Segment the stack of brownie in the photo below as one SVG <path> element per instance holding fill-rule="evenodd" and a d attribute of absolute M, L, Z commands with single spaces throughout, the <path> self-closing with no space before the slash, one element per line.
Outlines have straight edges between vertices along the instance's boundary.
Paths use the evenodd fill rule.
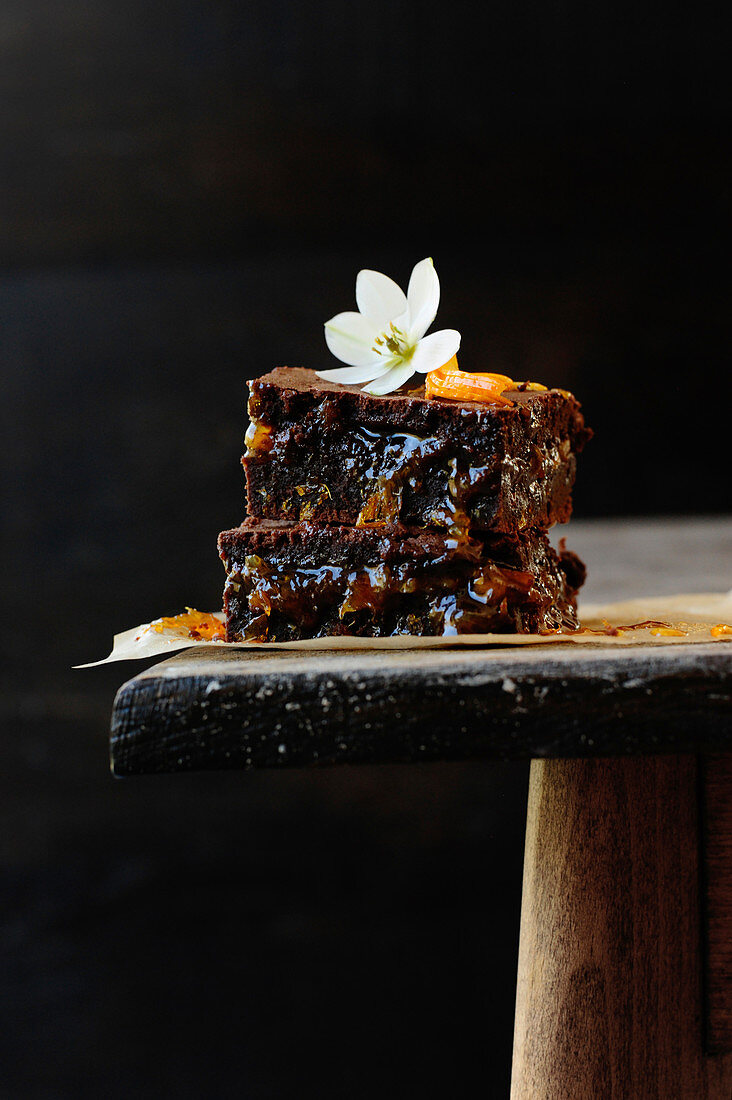
<path fill-rule="evenodd" d="M 577 628 L 576 594 L 584 579 L 584 567 L 575 555 L 550 545 L 546 528 L 569 519 L 577 456 L 590 436 L 576 399 L 564 391 L 516 387 L 507 405 L 427 399 L 423 389 L 372 397 L 357 387 L 327 383 L 310 370 L 280 368 L 251 383 L 245 457 L 248 517 L 240 527 L 221 533 L 218 546 L 227 574 L 224 599 L 228 640 L 280 641 L 337 635 L 382 636 L 552 632 Z"/>

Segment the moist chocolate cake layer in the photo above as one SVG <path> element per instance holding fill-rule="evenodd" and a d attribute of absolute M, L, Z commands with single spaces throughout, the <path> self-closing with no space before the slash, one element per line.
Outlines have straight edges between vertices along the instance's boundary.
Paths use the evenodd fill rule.
<path fill-rule="evenodd" d="M 584 579 L 584 566 L 577 557 L 562 548 L 556 553 L 543 532 L 532 531 L 518 536 L 455 537 L 435 529 L 410 528 L 398 525 L 376 527 L 277 522 L 250 517 L 239 527 L 219 535 L 219 551 L 227 573 L 224 600 L 228 640 L 280 641 L 337 635 L 380 637 L 404 634 L 436 636 L 471 633 L 533 633 L 577 628 L 576 594 Z"/>
<path fill-rule="evenodd" d="M 338 385 L 318 379 L 316 372 L 299 368 L 279 368 L 250 383 L 249 412 L 251 419 L 243 465 L 246 473 L 248 514 L 264 518 L 360 525 L 398 523 L 457 530 L 471 529 L 512 534 L 534 527 L 546 527 L 569 520 L 577 456 L 593 433 L 585 426 L 579 403 L 564 391 L 510 390 L 511 406 L 424 398 L 424 388 L 380 396 L 368 396 L 358 387 Z"/>

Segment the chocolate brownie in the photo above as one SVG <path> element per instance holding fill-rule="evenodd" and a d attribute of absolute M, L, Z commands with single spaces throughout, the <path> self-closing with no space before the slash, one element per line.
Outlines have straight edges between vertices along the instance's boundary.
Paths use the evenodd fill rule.
<path fill-rule="evenodd" d="M 578 401 L 565 391 L 518 389 L 509 393 L 511 405 L 426 399 L 423 388 L 380 396 L 367 395 L 358 387 L 333 384 L 319 379 L 313 370 L 280 368 L 250 383 L 249 413 L 251 420 L 243 463 L 246 474 L 248 515 L 358 525 L 402 522 L 407 525 L 513 533 L 569 520 L 572 494 L 577 456 L 592 433 L 585 425 Z"/>
<path fill-rule="evenodd" d="M 224 597 L 227 640 L 277 641 L 343 635 L 378 637 L 397 635 L 446 635 L 495 632 L 530 633 L 577 628 L 575 596 L 584 579 L 584 567 L 576 556 L 565 551 L 554 552 L 544 532 L 532 531 L 517 536 L 455 537 L 439 529 L 412 528 L 396 525 L 351 527 L 303 522 L 298 524 L 249 518 L 239 527 L 219 535 L 219 550 L 227 575 Z"/>

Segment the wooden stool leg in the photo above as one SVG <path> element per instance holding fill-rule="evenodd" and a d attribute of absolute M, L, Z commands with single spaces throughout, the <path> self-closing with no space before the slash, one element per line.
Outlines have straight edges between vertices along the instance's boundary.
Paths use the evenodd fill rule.
<path fill-rule="evenodd" d="M 729 1055 L 707 1056 L 704 1051 L 699 842 L 699 790 L 696 759 L 692 756 L 580 760 L 541 760 L 532 762 L 527 829 L 511 1100 L 729 1100 L 732 1095 L 732 1061 Z"/>
<path fill-rule="evenodd" d="M 726 754 L 703 758 L 701 763 L 703 835 L 704 846 L 703 879 L 705 890 L 706 1001 L 707 1017 L 706 1037 L 708 1049 L 713 1053 L 732 1051 L 732 752 Z"/>

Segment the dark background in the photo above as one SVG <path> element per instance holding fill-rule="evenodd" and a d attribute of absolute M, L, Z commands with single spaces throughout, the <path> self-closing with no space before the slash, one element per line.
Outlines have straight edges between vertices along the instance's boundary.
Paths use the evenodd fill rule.
<path fill-rule="evenodd" d="M 507 1095 L 526 773 L 524 767 L 448 765 L 112 782 L 107 773 L 106 736 L 113 691 L 135 666 L 71 673 L 68 666 L 106 653 L 112 632 L 189 604 L 216 607 L 222 581 L 215 534 L 242 518 L 243 381 L 278 364 L 324 365 L 321 322 L 352 304 L 356 270 L 373 266 L 405 282 L 414 261 L 432 254 L 444 287 L 438 322 L 463 332 L 462 366 L 533 378 L 577 391 L 598 435 L 584 458 L 575 502 L 578 517 L 729 511 L 728 336 L 729 97 L 726 34 L 708 15 L 658 4 L 337 2 L 68 1 L 8 0 L 0 16 L 0 341 L 3 476 L 2 789 L 2 1007 L 0 1093 L 11 1097 L 277 1097 L 468 1096 L 471 1073 L 480 1072 L 484 1097 Z"/>

